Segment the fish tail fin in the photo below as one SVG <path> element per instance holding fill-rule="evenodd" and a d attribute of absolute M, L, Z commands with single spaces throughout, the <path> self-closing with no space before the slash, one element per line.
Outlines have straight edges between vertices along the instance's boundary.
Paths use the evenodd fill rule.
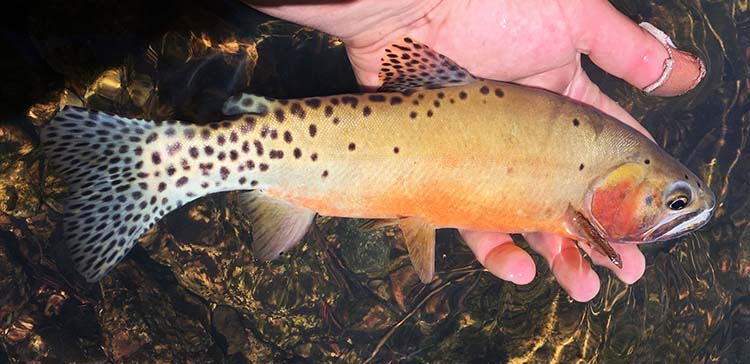
<path fill-rule="evenodd" d="M 52 168 L 65 179 L 69 187 L 69 194 L 64 203 L 64 237 L 77 271 L 89 282 L 98 281 L 119 262 L 125 257 L 140 236 L 160 218 L 189 200 L 180 189 L 166 189 L 166 176 L 160 177 L 154 171 L 152 154 L 145 152 L 149 139 L 158 135 L 160 123 L 126 118 L 103 112 L 70 107 L 66 107 L 55 116 L 50 124 L 42 130 L 42 145 Z"/>

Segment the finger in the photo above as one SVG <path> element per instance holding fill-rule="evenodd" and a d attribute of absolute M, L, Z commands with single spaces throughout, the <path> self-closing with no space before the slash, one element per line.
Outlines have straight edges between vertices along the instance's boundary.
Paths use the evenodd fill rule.
<path fill-rule="evenodd" d="M 613 244 L 611 245 L 620 256 L 623 263 L 623 267 L 619 268 L 614 265 L 608 257 L 593 249 L 589 244 L 584 243 L 579 245 L 591 258 L 594 264 L 608 268 L 622 281 L 628 284 L 632 284 L 642 277 L 645 271 L 645 258 L 638 248 L 636 244 Z"/>
<path fill-rule="evenodd" d="M 640 27 L 613 7 L 609 2 L 601 0 L 590 0 L 582 7 L 584 14 L 567 14 L 568 20 L 575 16 L 576 21 L 569 23 L 573 26 L 577 46 L 581 52 L 589 55 L 593 62 L 608 72 L 627 81 L 642 90 L 660 80 L 665 71 L 665 61 L 671 58 L 674 60 L 671 73 L 665 81 L 653 94 L 664 96 L 679 95 L 692 89 L 704 75 L 702 63 L 698 58 L 686 52 L 673 49 L 671 55 L 664 44 L 652 34 Z M 579 12 L 581 8 L 575 7 Z"/>
<path fill-rule="evenodd" d="M 478 261 L 490 271 L 494 275 L 504 280 L 523 285 L 531 282 L 536 275 L 535 263 L 529 254 L 515 245 L 508 234 L 496 232 L 487 232 L 467 230 L 461 230 L 461 234 L 469 247 L 475 255 Z"/>
<path fill-rule="evenodd" d="M 572 240 L 553 235 L 541 233 L 524 234 L 529 246 L 546 259 L 553 274 L 562 288 L 575 300 L 579 302 L 587 302 L 594 298 L 600 289 L 600 280 L 591 267 L 590 263 L 583 258 L 579 250 Z"/>

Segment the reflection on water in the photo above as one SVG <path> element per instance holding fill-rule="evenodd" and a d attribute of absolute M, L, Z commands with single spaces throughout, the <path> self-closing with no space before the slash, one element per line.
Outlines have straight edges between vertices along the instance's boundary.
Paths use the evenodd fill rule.
<path fill-rule="evenodd" d="M 451 230 L 438 233 L 438 281 L 422 286 L 409 264 L 397 230 L 359 231 L 355 220 L 320 218 L 305 243 L 284 257 L 267 264 L 254 261 L 249 246 L 251 228 L 245 218 L 236 213 L 233 193 L 204 198 L 168 216 L 101 285 L 85 286 L 62 278 L 70 269 L 59 246 L 60 201 L 65 186 L 53 175 L 46 175 L 37 150 L 34 128 L 50 117 L 60 103 L 82 105 L 127 115 L 158 119 L 175 118 L 203 122 L 217 118 L 222 100 L 241 90 L 277 97 L 294 97 L 340 93 L 357 89 L 342 47 L 336 40 L 283 22 L 273 21 L 236 3 L 193 4 L 182 8 L 153 34 L 139 29 L 129 34 L 146 4 L 114 5 L 122 20 L 97 33 L 67 33 L 52 26 L 54 19 L 45 11 L 32 8 L 31 32 L 40 55 L 54 71 L 63 75 L 62 87 L 40 92 L 24 123 L 6 124 L 0 131 L 1 215 L 0 286 L 6 297 L 0 299 L 0 338 L 6 350 L 0 361 L 153 362 L 361 362 L 370 358 L 374 362 L 646 363 L 742 363 L 750 354 L 750 160 L 747 148 L 750 111 L 750 17 L 747 0 L 688 2 L 616 1 L 615 6 L 636 21 L 648 21 L 671 34 L 680 47 L 701 55 L 709 70 L 706 80 L 688 95 L 667 99 L 651 98 L 588 65 L 590 77 L 643 122 L 665 148 L 707 179 L 720 201 L 715 220 L 702 231 L 671 242 L 643 247 L 647 257 L 646 276 L 629 287 L 601 268 L 602 291 L 590 304 L 575 303 L 559 288 L 541 260 L 537 279 L 526 287 L 505 283 L 485 273 Z M 102 46 L 125 33 L 130 45 L 146 42 L 126 52 Z M 98 12 L 91 29 L 110 19 Z M 97 12 L 84 5 L 72 5 L 72 10 Z"/>

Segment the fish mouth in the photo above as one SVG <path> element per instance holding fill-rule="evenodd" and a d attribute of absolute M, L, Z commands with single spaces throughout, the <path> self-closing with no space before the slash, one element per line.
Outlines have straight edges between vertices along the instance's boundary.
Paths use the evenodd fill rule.
<path fill-rule="evenodd" d="M 687 214 L 675 215 L 665 220 L 661 223 L 644 232 L 641 236 L 641 240 L 646 243 L 651 242 L 664 241 L 678 238 L 699 229 L 707 224 L 713 215 L 715 207 L 712 198 L 711 202 L 707 208 L 701 209 L 697 209 Z"/>

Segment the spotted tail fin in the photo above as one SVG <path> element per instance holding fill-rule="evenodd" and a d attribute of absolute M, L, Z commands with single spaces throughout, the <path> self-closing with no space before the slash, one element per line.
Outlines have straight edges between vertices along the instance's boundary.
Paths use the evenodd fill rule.
<path fill-rule="evenodd" d="M 169 184 L 180 183 L 179 176 L 169 176 L 156 170 L 157 155 L 148 151 L 147 144 L 168 128 L 166 124 L 126 118 L 102 112 L 67 107 L 54 117 L 52 121 L 42 132 L 43 148 L 52 168 L 64 178 L 69 186 L 69 194 L 64 205 L 64 237 L 77 270 L 90 282 L 97 281 L 122 260 L 142 234 L 165 214 L 198 196 L 191 195 L 190 189 L 167 188 Z"/>

